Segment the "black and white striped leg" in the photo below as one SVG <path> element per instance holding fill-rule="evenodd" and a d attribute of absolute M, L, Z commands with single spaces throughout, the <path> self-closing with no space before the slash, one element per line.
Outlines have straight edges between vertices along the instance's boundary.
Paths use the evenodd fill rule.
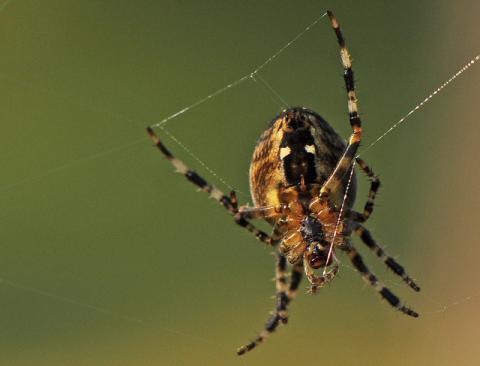
<path fill-rule="evenodd" d="M 353 159 L 360 144 L 362 132 L 362 123 L 358 111 L 358 101 L 356 93 L 351 57 L 346 45 L 345 40 L 341 31 L 340 26 L 336 18 L 331 11 L 326 11 L 336 36 L 340 49 L 341 60 L 344 71 L 344 77 L 347 93 L 349 116 L 350 123 L 354 133 L 350 136 L 349 143 L 342 157 L 333 172 L 324 185 L 321 190 L 321 195 L 325 196 L 336 188 L 343 178 L 352 164 Z"/>
<path fill-rule="evenodd" d="M 178 159 L 168 150 L 155 133 L 151 127 L 147 127 L 147 131 L 153 142 L 174 167 L 177 172 L 185 176 L 185 178 L 196 186 L 201 190 L 209 194 L 209 195 L 220 203 L 233 215 L 236 223 L 245 228 L 258 238 L 258 239 L 270 246 L 277 244 L 268 234 L 258 229 L 242 216 L 238 211 L 238 205 L 236 196 L 233 190 L 228 197 L 220 190 L 214 186 L 209 184 L 208 182 L 194 171 L 187 167 L 182 161 Z"/>
<path fill-rule="evenodd" d="M 356 158 L 357 163 L 362 170 L 368 177 L 371 183 L 367 201 L 364 207 L 363 215 L 362 213 L 358 218 L 357 221 L 364 222 L 368 220 L 373 211 L 375 198 L 378 191 L 380 187 L 380 181 L 378 177 L 374 173 L 372 169 L 360 158 Z"/>
<path fill-rule="evenodd" d="M 373 273 L 371 273 L 365 264 L 361 256 L 352 245 L 344 250 L 346 250 L 353 265 L 360 273 L 363 279 L 377 291 L 383 299 L 384 299 L 392 306 L 407 315 L 414 317 L 419 317 L 418 313 L 402 304 L 399 298 L 388 289 L 381 284 Z"/>
<path fill-rule="evenodd" d="M 346 46 L 345 40 L 338 21 L 331 11 L 326 11 L 337 39 L 340 50 L 340 54 L 342 65 L 344 69 L 344 79 L 347 92 L 348 101 L 349 117 L 350 123 L 354 133 L 359 132 L 361 133 L 361 121 L 358 112 L 357 98 L 354 79 L 354 74 L 352 68 L 352 58 Z"/>
<path fill-rule="evenodd" d="M 290 284 L 287 289 L 286 273 L 285 271 L 287 263 L 286 258 L 280 253 L 278 253 L 276 268 L 277 301 L 275 310 L 267 322 L 264 329 L 254 340 L 238 349 L 236 354 L 242 355 L 250 351 L 266 340 L 277 328 L 281 324 L 286 324 L 288 321 L 288 306 L 295 296 L 302 278 L 303 267 L 302 263 L 294 265 L 291 272 L 290 279 Z"/>
<path fill-rule="evenodd" d="M 420 291 L 420 287 L 414 282 L 412 278 L 408 276 L 403 266 L 402 266 L 394 259 L 386 254 L 384 250 L 379 246 L 373 238 L 368 230 L 359 224 L 355 224 L 354 230 L 356 234 L 360 237 L 364 244 L 366 244 L 386 265 L 390 269 L 397 275 L 401 277 L 405 283 L 415 291 Z"/>

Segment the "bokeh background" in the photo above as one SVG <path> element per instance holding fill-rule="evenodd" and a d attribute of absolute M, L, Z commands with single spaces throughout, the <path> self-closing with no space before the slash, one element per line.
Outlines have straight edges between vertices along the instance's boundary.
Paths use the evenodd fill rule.
<path fill-rule="evenodd" d="M 333 9 L 341 22 L 354 62 L 365 129 L 365 147 L 480 51 L 479 2 L 474 0 L 444 1 L 193 1 L 133 1 L 4 0 L 0 2 L 0 151 L 1 157 L 0 196 L 0 364 L 5 365 L 279 365 L 304 364 L 373 365 L 478 365 L 480 361 L 479 211 L 478 104 L 480 93 L 480 68 L 476 65 L 363 156 L 382 178 L 383 186 L 375 213 L 368 225 L 379 242 L 401 261 L 422 286 L 421 294 L 413 293 L 358 244 L 373 270 L 403 299 L 422 315 L 415 320 L 391 310 L 343 260 L 341 275 L 317 296 L 306 296 L 304 287 L 291 307 L 290 324 L 253 352 L 239 359 L 234 351 L 260 331 L 273 305 L 273 256 L 253 238 L 235 224 L 219 205 L 205 197 L 177 175 L 146 138 L 143 129 L 252 71 L 327 9 Z M 242 203 L 249 202 L 247 172 L 254 143 L 268 122 L 282 107 L 262 85 L 249 80 L 169 122 L 166 128 L 217 176 L 163 134 L 172 151 L 223 189 L 228 189 L 218 178 L 239 189 Z M 319 112 L 345 137 L 349 132 L 341 67 L 333 34 L 325 18 L 260 72 L 262 77 L 290 105 L 305 105 Z M 360 174 L 359 207 L 363 202 L 368 185 Z"/>

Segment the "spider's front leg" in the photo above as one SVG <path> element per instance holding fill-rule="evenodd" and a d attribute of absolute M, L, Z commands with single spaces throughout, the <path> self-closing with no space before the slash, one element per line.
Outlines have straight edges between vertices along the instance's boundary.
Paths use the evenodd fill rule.
<path fill-rule="evenodd" d="M 324 273 L 319 276 L 315 275 L 314 271 L 308 266 L 307 261 L 304 261 L 304 270 L 308 279 L 310 283 L 310 287 L 309 292 L 312 294 L 317 294 L 318 289 L 326 285 L 332 281 L 338 273 L 339 269 L 339 266 L 335 258 L 335 262 L 330 270 Z"/>
<path fill-rule="evenodd" d="M 182 161 L 178 159 L 168 150 L 155 133 L 151 127 L 147 127 L 147 133 L 157 147 L 175 168 L 177 172 L 185 176 L 185 178 L 196 186 L 201 190 L 209 194 L 214 199 L 217 201 L 233 215 L 236 223 L 246 229 L 254 235 L 261 241 L 270 246 L 277 244 L 268 234 L 258 229 L 247 220 L 243 215 L 239 213 L 237 200 L 235 192 L 231 192 L 230 197 L 225 195 L 221 190 L 210 184 L 202 177 L 185 165 Z"/>
<path fill-rule="evenodd" d="M 326 11 L 336 36 L 340 49 L 341 62 L 344 69 L 344 75 L 345 85 L 347 92 L 349 118 L 353 133 L 350 137 L 347 147 L 345 151 L 331 175 L 321 189 L 320 194 L 324 196 L 335 189 L 340 183 L 350 167 L 351 166 L 361 141 L 362 133 L 361 120 L 358 111 L 357 96 L 355 87 L 354 76 L 350 54 L 346 46 L 345 39 L 341 31 L 339 23 L 331 11 Z"/>

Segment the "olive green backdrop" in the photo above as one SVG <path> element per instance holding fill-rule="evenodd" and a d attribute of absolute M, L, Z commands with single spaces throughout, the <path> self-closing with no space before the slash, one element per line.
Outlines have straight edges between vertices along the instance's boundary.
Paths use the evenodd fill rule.
<path fill-rule="evenodd" d="M 479 239 L 478 101 L 480 96 L 480 69 L 477 65 L 364 155 L 384 183 L 369 227 L 380 243 L 402 262 L 423 288 L 420 294 L 413 293 L 379 263 L 376 258 L 361 248 L 372 268 L 404 301 L 422 314 L 417 320 L 392 311 L 352 270 L 344 257 L 340 276 L 317 296 L 305 295 L 305 284 L 291 307 L 290 323 L 252 353 L 238 359 L 234 351 L 260 331 L 273 305 L 273 258 L 263 246 L 235 224 L 220 206 L 183 180 L 151 145 L 143 129 L 252 71 L 327 9 L 333 9 L 342 24 L 353 58 L 365 131 L 365 147 L 480 51 L 477 1 L 261 1 L 130 1 L 4 0 L 0 2 L 0 167 L 0 365 L 290 365 L 294 364 L 365 365 L 477 365 L 480 361 L 478 342 L 480 336 Z M 222 179 L 239 190 L 242 203 L 248 202 L 248 165 L 256 139 L 281 106 L 264 87 L 249 80 L 168 123 L 167 129 Z M 345 95 L 337 44 L 325 18 L 261 71 L 261 76 L 290 105 L 305 105 L 321 113 L 345 138 L 349 133 Z M 184 160 L 224 190 L 229 188 L 163 134 L 166 143 Z M 364 202 L 368 184 L 360 173 L 359 207 Z"/>

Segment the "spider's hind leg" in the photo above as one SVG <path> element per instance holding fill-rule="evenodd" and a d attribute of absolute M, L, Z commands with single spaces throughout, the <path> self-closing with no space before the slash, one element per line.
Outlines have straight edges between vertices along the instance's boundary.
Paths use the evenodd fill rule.
<path fill-rule="evenodd" d="M 288 310 L 287 308 L 289 304 L 295 296 L 302 277 L 303 268 L 302 263 L 295 264 L 291 272 L 289 285 L 287 285 L 287 279 L 288 277 L 286 271 L 287 261 L 285 256 L 281 253 L 277 253 L 276 272 L 276 278 L 275 276 L 277 290 L 276 297 L 276 308 L 267 322 L 264 329 L 254 340 L 238 349 L 236 354 L 242 355 L 250 351 L 266 340 L 277 328 L 281 324 L 286 324 L 288 320 Z"/>

